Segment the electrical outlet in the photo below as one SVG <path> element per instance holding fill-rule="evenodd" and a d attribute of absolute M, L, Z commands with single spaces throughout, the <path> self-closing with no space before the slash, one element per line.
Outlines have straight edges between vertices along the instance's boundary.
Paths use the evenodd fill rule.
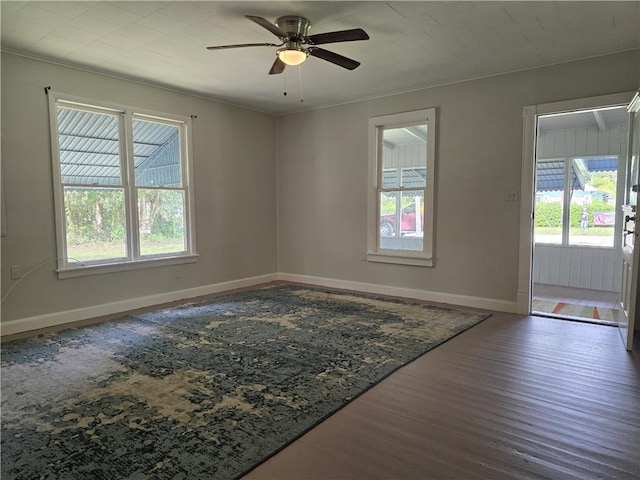
<path fill-rule="evenodd" d="M 13 265 L 10 267 L 11 271 L 11 279 L 19 279 L 23 276 L 22 275 L 21 265 Z"/>
<path fill-rule="evenodd" d="M 519 201 L 520 197 L 518 192 L 507 192 L 506 195 L 506 201 L 514 202 Z"/>

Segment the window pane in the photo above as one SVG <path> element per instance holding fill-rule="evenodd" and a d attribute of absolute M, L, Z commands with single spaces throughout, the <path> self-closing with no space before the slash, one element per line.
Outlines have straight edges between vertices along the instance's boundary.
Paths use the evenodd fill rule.
<path fill-rule="evenodd" d="M 424 187 L 426 179 L 427 147 L 427 124 L 418 124 L 406 127 L 382 129 L 383 153 L 382 163 L 383 171 L 401 168 L 403 169 L 402 182 L 408 181 L 410 184 L 401 184 L 400 187 Z M 421 175 L 416 173 L 421 171 Z"/>
<path fill-rule="evenodd" d="M 423 251 L 424 199 L 424 191 L 386 192 L 380 192 L 380 229 L 379 236 L 380 248 L 385 249 Z"/>
<path fill-rule="evenodd" d="M 385 237 L 390 237 L 397 236 L 396 221 L 396 214 L 398 210 L 397 205 L 398 204 L 399 192 L 380 192 L 380 235 L 381 239 Z"/>
<path fill-rule="evenodd" d="M 182 187 L 180 164 L 180 139 L 179 130 L 177 126 L 140 120 L 133 120 L 133 144 L 135 167 L 135 185 L 140 186 L 171 187 Z"/>
<path fill-rule="evenodd" d="M 577 159 L 572 161 L 584 174 L 584 185 L 576 184 L 572 190 L 570 214 L 569 245 L 580 245 L 613 247 L 614 241 L 618 158 L 614 157 L 605 157 L 601 158 Z"/>
<path fill-rule="evenodd" d="M 62 183 L 77 185 L 121 185 L 121 169 L 118 119 L 115 115 L 83 111 L 59 106 L 57 110 L 59 154 Z"/>
<path fill-rule="evenodd" d="M 140 251 L 142 256 L 175 253 L 180 253 L 186 251 L 185 238 L 185 205 L 184 192 L 180 190 L 138 189 L 138 206 Z"/>
<path fill-rule="evenodd" d="M 402 187 L 409 188 L 426 187 L 426 168 L 403 168 L 402 171 Z"/>
<path fill-rule="evenodd" d="M 98 260 L 123 258 L 127 256 L 126 241 L 126 228 L 124 198 L 124 191 L 121 189 L 64 187 L 64 199 L 66 230 L 66 240 L 68 263 Z"/>
<path fill-rule="evenodd" d="M 535 243 L 562 244 L 563 209 L 564 190 L 565 180 L 565 160 L 559 160 L 557 161 L 550 161 L 538 162 L 536 168 L 536 177 L 537 181 L 536 190 L 535 216 L 534 237 Z"/>
<path fill-rule="evenodd" d="M 383 188 L 426 187 L 427 140 L 427 124 L 417 124 L 411 126 L 382 129 L 383 153 Z M 424 190 L 409 191 L 405 190 L 397 192 L 380 192 L 380 218 L 379 247 L 382 249 L 423 251 Z"/>
<path fill-rule="evenodd" d="M 383 180 L 382 184 L 383 188 L 396 188 L 399 186 L 398 169 L 394 168 L 395 169 L 383 169 Z"/>

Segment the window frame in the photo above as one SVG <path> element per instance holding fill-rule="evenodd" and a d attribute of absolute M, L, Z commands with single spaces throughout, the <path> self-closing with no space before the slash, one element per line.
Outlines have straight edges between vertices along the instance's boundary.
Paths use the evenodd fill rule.
<path fill-rule="evenodd" d="M 195 203 L 192 158 L 192 117 L 153 111 L 141 108 L 56 92 L 49 90 L 48 94 L 56 235 L 57 257 L 57 273 L 59 279 L 90 275 L 111 273 L 145 268 L 197 262 L 195 219 Z M 68 262 L 66 238 L 66 220 L 64 204 L 64 189 L 68 184 L 63 182 L 61 171 L 57 111 L 59 106 L 95 113 L 114 115 L 118 120 L 121 185 L 82 185 L 82 188 L 111 188 L 122 189 L 124 194 L 125 222 L 127 232 L 126 241 L 126 257 L 76 262 Z M 151 188 L 136 185 L 133 145 L 133 120 L 146 121 L 174 126 L 179 130 L 180 165 L 182 186 L 179 190 L 184 191 L 184 219 L 185 251 L 143 256 L 140 251 L 137 190 Z M 170 187 L 161 187 L 167 190 L 177 190 Z"/>
<path fill-rule="evenodd" d="M 379 116 L 369 118 L 368 127 L 368 165 L 369 181 L 367 209 L 368 213 L 367 230 L 368 228 L 366 261 L 429 267 L 435 267 L 434 248 L 435 226 L 436 142 L 437 119 L 436 108 L 418 110 Z M 430 212 L 423 220 L 423 247 L 421 251 L 416 250 L 386 249 L 380 247 L 380 193 L 389 189 L 383 187 L 384 174 L 382 155 L 383 149 L 382 132 L 386 129 L 427 124 L 426 167 L 426 181 L 424 187 L 399 187 L 398 191 L 409 191 L 422 190 L 424 194 L 424 212 Z M 398 167 L 398 177 L 401 182 L 402 176 L 401 167 Z"/>

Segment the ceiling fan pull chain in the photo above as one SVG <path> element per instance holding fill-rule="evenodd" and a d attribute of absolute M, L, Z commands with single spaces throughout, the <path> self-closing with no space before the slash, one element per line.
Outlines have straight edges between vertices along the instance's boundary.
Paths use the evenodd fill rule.
<path fill-rule="evenodd" d="M 286 69 L 285 69 L 283 77 L 284 77 L 284 90 L 283 95 L 286 96 L 287 96 L 287 74 Z"/>
<path fill-rule="evenodd" d="M 298 65 L 299 86 L 300 99 L 300 103 L 303 103 L 304 101 L 302 87 L 302 82 L 301 65 Z"/>

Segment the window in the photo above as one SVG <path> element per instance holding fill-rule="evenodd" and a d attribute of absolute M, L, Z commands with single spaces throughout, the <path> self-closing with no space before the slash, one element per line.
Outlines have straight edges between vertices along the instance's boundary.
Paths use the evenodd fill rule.
<path fill-rule="evenodd" d="M 617 156 L 603 157 L 569 158 L 546 160 L 539 160 L 536 165 L 536 192 L 534 238 L 536 243 L 577 246 L 614 247 L 618 160 Z"/>
<path fill-rule="evenodd" d="M 370 181 L 367 260 L 372 261 L 433 267 L 435 131 L 436 111 L 432 109 L 369 118 L 369 163 Z"/>
<path fill-rule="evenodd" d="M 192 210 L 193 200 L 190 187 L 189 136 L 190 119 L 139 111 L 127 107 L 111 106 L 64 97 L 49 92 L 58 250 L 58 273 L 62 277 L 195 261 L 195 242 Z"/>

